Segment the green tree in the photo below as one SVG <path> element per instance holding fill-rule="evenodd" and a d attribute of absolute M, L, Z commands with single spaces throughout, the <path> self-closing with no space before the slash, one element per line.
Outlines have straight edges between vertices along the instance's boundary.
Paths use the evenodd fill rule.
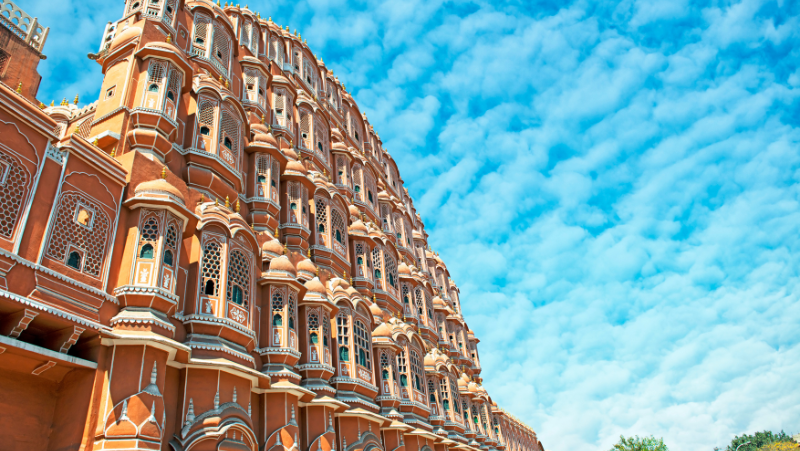
<path fill-rule="evenodd" d="M 652 436 L 639 438 L 638 436 L 627 438 L 623 436 L 620 436 L 620 440 L 610 451 L 668 451 L 668 449 L 661 438 L 657 439 Z"/>
<path fill-rule="evenodd" d="M 761 432 L 757 432 L 753 435 L 747 434 L 740 436 L 735 436 L 730 445 L 724 451 L 736 451 L 738 446 L 742 445 L 739 451 L 757 451 L 766 445 L 781 442 L 790 442 L 794 440 L 782 430 L 780 433 L 774 433 L 770 431 L 763 431 Z M 744 445 L 742 444 L 749 442 L 749 444 Z"/>

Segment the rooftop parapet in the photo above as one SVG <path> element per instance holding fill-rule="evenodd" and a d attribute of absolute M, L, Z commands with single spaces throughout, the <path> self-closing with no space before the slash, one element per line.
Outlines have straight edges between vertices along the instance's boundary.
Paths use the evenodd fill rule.
<path fill-rule="evenodd" d="M 9 0 L 0 0 L 0 24 L 12 31 L 17 36 L 41 54 L 50 28 L 43 28 L 38 22 L 37 18 L 31 16 L 26 13 L 14 3 Z"/>

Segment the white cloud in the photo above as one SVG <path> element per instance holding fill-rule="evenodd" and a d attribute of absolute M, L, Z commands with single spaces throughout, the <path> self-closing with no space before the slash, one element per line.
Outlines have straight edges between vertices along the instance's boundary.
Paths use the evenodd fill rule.
<path fill-rule="evenodd" d="M 798 224 L 800 220 L 800 132 L 796 120 L 800 78 L 795 50 L 799 42 L 797 10 L 753 0 L 715 3 L 703 8 L 689 3 L 641 0 L 612 3 L 581 1 L 540 7 L 529 16 L 518 3 L 385 2 L 373 4 L 280 2 L 255 8 L 297 27 L 352 91 L 401 167 L 402 176 L 428 226 L 432 246 L 441 253 L 460 288 L 468 322 L 478 336 L 486 384 L 495 400 L 535 428 L 548 450 L 607 449 L 623 434 L 664 436 L 671 449 L 710 449 L 728 444 L 733 435 L 762 429 L 800 431 L 800 397 L 793 388 L 800 382 L 800 292 Z M 120 15 L 120 5 L 35 2 L 30 9 L 42 11 L 40 21 L 53 27 L 43 74 L 60 81 L 42 88 L 59 99 L 76 89 L 96 90 L 99 69 L 81 55 L 96 50 L 104 22 Z M 86 31 L 70 41 L 58 17 L 69 17 Z"/>

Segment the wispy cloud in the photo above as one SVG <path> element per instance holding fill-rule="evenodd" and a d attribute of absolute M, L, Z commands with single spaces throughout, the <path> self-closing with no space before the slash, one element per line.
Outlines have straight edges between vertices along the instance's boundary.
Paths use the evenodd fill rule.
<path fill-rule="evenodd" d="M 728 443 L 733 434 L 767 428 L 798 432 L 800 421 L 800 305 L 798 224 L 800 220 L 800 91 L 798 3 L 790 1 L 628 1 L 618 2 L 374 2 L 251 2 L 250 6 L 282 24 L 297 28 L 353 93 L 396 159 L 430 231 L 432 246 L 442 254 L 461 289 L 468 321 L 480 338 L 486 383 L 497 402 L 531 423 L 549 449 L 608 449 L 619 434 L 663 435 L 672 449 L 708 449 Z M 96 94 L 100 74 L 84 54 L 96 50 L 104 22 L 120 16 L 122 3 L 39 1 L 21 5 L 53 29 L 46 51 L 50 58 L 42 66 L 44 99 Z"/>

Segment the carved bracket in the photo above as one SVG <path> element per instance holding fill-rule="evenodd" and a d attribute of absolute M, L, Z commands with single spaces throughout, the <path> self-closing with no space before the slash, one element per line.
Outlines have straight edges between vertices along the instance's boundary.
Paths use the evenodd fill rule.
<path fill-rule="evenodd" d="M 40 313 L 29 309 L 24 309 L 8 315 L 0 322 L 0 334 L 8 336 L 12 338 L 18 338 L 23 331 L 27 329 L 32 320 Z"/>

